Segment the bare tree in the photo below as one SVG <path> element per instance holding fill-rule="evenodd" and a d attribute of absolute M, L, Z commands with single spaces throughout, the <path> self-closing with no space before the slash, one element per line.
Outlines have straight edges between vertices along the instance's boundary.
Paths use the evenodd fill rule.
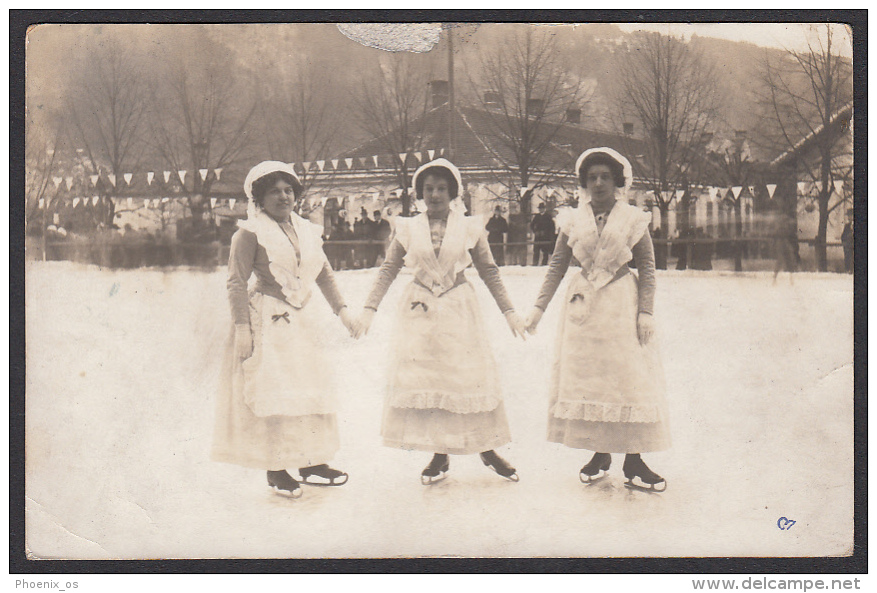
<path fill-rule="evenodd" d="M 829 215 L 834 207 L 830 202 L 837 180 L 850 180 L 852 173 L 852 142 L 851 131 L 852 103 L 852 66 L 850 61 L 837 55 L 838 41 L 834 27 L 827 25 L 811 25 L 807 51 L 788 50 L 782 58 L 774 59 L 767 56 L 762 65 L 762 87 L 760 91 L 760 100 L 766 111 L 768 122 L 772 124 L 765 130 L 774 147 L 784 153 L 775 163 L 785 166 L 814 185 L 817 191 L 816 202 L 819 212 L 818 228 L 815 240 L 817 266 L 820 271 L 827 271 L 826 238 Z"/>
<path fill-rule="evenodd" d="M 52 178 L 59 174 L 59 154 L 63 125 L 60 121 L 48 130 L 44 124 L 34 121 L 32 114 L 28 114 L 25 126 L 25 211 L 26 231 L 31 234 L 42 234 L 47 223 L 43 216 L 52 207 L 52 195 L 50 189 Z"/>
<path fill-rule="evenodd" d="M 165 77 L 164 85 L 153 97 L 155 114 L 152 118 L 152 144 L 159 156 L 170 169 L 179 188 L 188 198 L 194 229 L 201 229 L 204 211 L 211 211 L 207 196 L 217 179 L 216 171 L 237 163 L 246 149 L 252 144 L 253 132 L 251 128 L 257 105 L 240 86 L 237 78 L 229 74 L 228 64 L 218 61 L 202 64 L 194 60 L 173 65 Z M 177 176 L 177 171 L 188 171 L 189 175 L 182 179 Z"/>
<path fill-rule="evenodd" d="M 70 89 L 67 105 L 71 136 L 81 165 L 91 174 L 105 173 L 114 175 L 115 183 L 98 186 L 107 219 L 102 221 L 106 224 L 112 223 L 111 197 L 115 195 L 117 185 L 125 174 L 136 170 L 143 154 L 144 138 L 144 124 L 148 94 L 141 70 L 135 57 L 127 46 L 112 38 L 105 43 L 96 47 Z"/>
<path fill-rule="evenodd" d="M 399 154 L 421 150 L 428 106 L 426 90 L 430 72 L 413 55 L 396 52 L 387 57 L 370 76 L 363 77 L 360 94 L 353 99 L 359 115 L 358 126 L 375 140 L 379 148 L 390 155 L 396 179 L 402 191 L 402 216 L 410 216 L 411 197 L 408 192 L 410 184 L 410 172 L 405 161 L 399 158 Z"/>
<path fill-rule="evenodd" d="M 631 141 L 630 156 L 635 168 L 635 174 L 643 178 L 661 212 L 661 227 L 668 230 L 669 210 L 677 189 L 687 190 L 689 174 L 704 132 L 716 117 L 719 103 L 717 79 L 713 67 L 694 43 L 655 33 L 638 33 L 627 50 L 615 54 L 618 77 L 616 100 L 619 115 L 623 122 L 638 120 L 643 127 L 642 137 L 636 139 L 636 149 Z"/>
<path fill-rule="evenodd" d="M 554 177 L 569 170 L 573 156 L 566 154 L 554 142 L 570 111 L 577 110 L 580 115 L 581 105 L 589 100 L 580 82 L 568 73 L 561 61 L 560 52 L 555 37 L 547 31 L 528 26 L 514 32 L 480 56 L 480 80 L 470 82 L 482 105 L 488 124 L 489 141 L 485 144 L 495 160 L 516 182 L 522 190 L 517 193 L 522 211 L 529 216 L 531 196 L 537 187 L 551 183 Z M 564 162 L 558 162 L 558 155 L 564 155 Z"/>

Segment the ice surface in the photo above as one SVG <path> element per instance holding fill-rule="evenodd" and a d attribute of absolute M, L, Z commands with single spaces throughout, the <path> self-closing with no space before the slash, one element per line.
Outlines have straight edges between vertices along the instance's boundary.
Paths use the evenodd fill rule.
<path fill-rule="evenodd" d="M 305 487 L 303 499 L 288 500 L 269 493 L 263 472 L 210 461 L 209 454 L 220 358 L 230 328 L 223 271 L 110 271 L 63 262 L 29 264 L 26 275 L 27 386 L 26 409 L 26 487 L 27 547 L 34 558 L 113 558 L 511 556 L 819 556 L 851 553 L 853 532 L 853 289 L 850 275 L 802 274 L 773 286 L 769 273 L 658 272 L 656 319 L 669 389 L 674 445 L 670 451 L 643 455 L 649 465 L 669 480 L 666 493 L 655 495 L 624 489 L 620 455 L 615 455 L 608 479 L 589 487 L 578 482 L 578 471 L 591 454 L 546 442 L 546 396 L 559 304 L 555 298 L 533 338 L 515 341 L 483 285 L 473 275 L 500 370 L 514 442 L 498 451 L 517 467 L 521 483 L 508 483 L 483 466 L 477 456 L 452 456 L 448 479 L 424 488 L 418 476 L 430 455 L 382 447 L 378 433 L 394 308 L 409 277 L 402 273 L 387 296 L 366 339 L 352 341 L 318 294 L 314 301 L 342 383 L 341 450 L 332 465 L 350 473 L 350 483 L 340 488 Z M 501 272 L 515 304 L 526 314 L 539 288 L 545 268 L 506 267 Z M 376 271 L 340 271 L 337 281 L 349 303 L 358 311 Z M 797 521 L 788 531 L 776 526 L 782 516 Z"/>

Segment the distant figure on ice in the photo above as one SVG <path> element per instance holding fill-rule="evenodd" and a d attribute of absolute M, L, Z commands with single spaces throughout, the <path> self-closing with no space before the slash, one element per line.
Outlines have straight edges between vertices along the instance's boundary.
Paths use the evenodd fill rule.
<path fill-rule="evenodd" d="M 780 211 L 775 211 L 773 219 L 773 229 L 775 266 L 773 280 L 775 285 L 780 271 L 789 271 L 790 284 L 794 284 L 794 274 L 797 270 L 797 255 L 795 250 L 797 237 L 797 223 L 794 218 Z"/>
<path fill-rule="evenodd" d="M 854 265 L 853 259 L 854 249 L 853 220 L 853 212 L 851 209 L 846 212 L 847 217 L 847 221 L 843 228 L 841 239 L 844 255 L 844 269 L 846 273 L 853 273 Z"/>
<path fill-rule="evenodd" d="M 654 340 L 653 306 L 655 289 L 654 252 L 648 229 L 650 215 L 627 203 L 624 195 L 633 179 L 629 161 L 611 148 L 595 148 L 584 152 L 577 161 L 576 172 L 586 193 L 576 209 L 559 216 L 560 231 L 542 288 L 527 322 L 529 331 L 534 331 L 573 259 L 582 267 L 570 283 L 563 305 L 556 353 L 557 359 L 550 391 L 548 440 L 574 448 L 596 451 L 592 458 L 580 471 L 581 482 L 589 483 L 603 477 L 611 464 L 611 453 L 626 453 L 623 470 L 628 486 L 663 492 L 667 481 L 647 467 L 640 453 L 668 449 L 670 442 L 663 370 Z M 627 264 L 633 257 L 639 276 L 638 281 Z"/>
<path fill-rule="evenodd" d="M 488 241 L 493 258 L 498 266 L 505 266 L 504 249 L 505 237 L 509 229 L 508 223 L 502 215 L 502 206 L 496 206 L 493 215 L 489 220 L 486 226 L 488 234 Z"/>
<path fill-rule="evenodd" d="M 241 221 L 231 243 L 227 288 L 234 325 L 234 339 L 224 360 L 222 386 L 217 406 L 212 457 L 218 461 L 266 470 L 268 484 L 279 494 L 296 498 L 302 494 L 299 482 L 335 486 L 346 483 L 348 475 L 327 465 L 340 447 L 331 374 L 331 358 L 322 352 L 319 327 L 314 324 L 313 313 L 307 307 L 315 283 L 351 335 L 356 326 L 336 285 L 333 272 L 322 249 L 321 228 L 291 212 L 295 201 L 301 196 L 302 186 L 292 167 L 280 162 L 266 161 L 250 169 L 243 187 L 249 200 L 247 220 Z M 248 280 L 255 273 L 257 284 L 248 294 Z M 287 468 L 298 468 L 298 480 L 289 474 Z"/>
<path fill-rule="evenodd" d="M 374 255 L 369 267 L 375 267 L 378 257 L 383 261 L 386 256 L 386 245 L 391 233 L 391 227 L 387 220 L 382 218 L 382 214 L 380 210 L 375 210 L 373 214 L 374 220 L 371 230 L 371 239 L 378 242 L 374 249 L 373 255 Z"/>
<path fill-rule="evenodd" d="M 553 218 L 550 213 L 546 212 L 546 204 L 543 202 L 538 205 L 538 212 L 534 217 L 531 223 L 531 229 L 534 233 L 533 265 L 546 265 L 552 253 L 555 239 L 555 223 Z"/>
<path fill-rule="evenodd" d="M 389 390 L 386 397 L 381 432 L 385 446 L 433 452 L 433 458 L 422 472 L 421 482 L 426 486 L 444 478 L 449 469 L 449 454 L 480 454 L 483 463 L 505 478 L 517 482 L 516 470 L 493 451 L 511 440 L 496 369 L 473 286 L 466 279 L 464 271 L 472 262 L 514 334 L 523 337 L 523 322 L 508 297 L 488 245 L 483 219 L 465 216 L 462 202 L 458 198 L 462 182 L 458 168 L 446 159 L 438 159 L 421 166 L 412 177 L 417 196 L 425 201 L 426 212 L 412 218 L 396 218 L 395 236 L 360 316 L 360 332 L 367 332 L 378 307 L 403 264 L 411 268 L 415 277 L 403 294 L 394 337 Z"/>

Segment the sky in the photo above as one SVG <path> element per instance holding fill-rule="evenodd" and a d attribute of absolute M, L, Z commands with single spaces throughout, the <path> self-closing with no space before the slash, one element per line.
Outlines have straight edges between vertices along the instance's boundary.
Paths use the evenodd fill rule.
<path fill-rule="evenodd" d="M 636 24 L 618 24 L 618 26 L 626 32 L 645 30 L 682 35 L 687 38 L 694 34 L 701 36 L 748 42 L 765 47 L 803 51 L 807 49 L 808 32 L 804 23 L 668 23 Z M 840 55 L 852 58 L 852 48 L 851 37 L 847 28 L 836 23 L 833 27 L 833 44 Z"/>

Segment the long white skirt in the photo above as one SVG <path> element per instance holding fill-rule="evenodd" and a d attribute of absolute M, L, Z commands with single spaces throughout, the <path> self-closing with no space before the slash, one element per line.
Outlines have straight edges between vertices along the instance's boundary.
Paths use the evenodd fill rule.
<path fill-rule="evenodd" d="M 635 453 L 664 450 L 670 447 L 665 380 L 657 343 L 654 337 L 646 347 L 639 344 L 636 331 L 637 305 L 636 278 L 630 273 L 593 293 L 592 299 L 574 299 L 575 295 L 587 293 L 585 280 L 579 273 L 570 283 L 562 311 L 549 402 L 548 440 L 571 447 L 611 453 Z M 587 311 L 578 310 L 582 305 L 589 306 Z"/>
<path fill-rule="evenodd" d="M 250 301 L 250 312 L 254 343 L 254 354 L 242 363 L 233 354 L 233 337 L 228 341 L 223 362 L 221 388 L 217 399 L 212 457 L 216 461 L 269 470 L 305 467 L 327 462 L 332 459 L 339 448 L 337 420 L 334 412 L 334 390 L 328 365 L 329 359 L 324 354 L 306 307 L 298 311 L 276 298 L 253 292 Z"/>
<path fill-rule="evenodd" d="M 496 366 L 488 341 L 473 287 L 467 282 L 438 297 L 414 281 L 406 288 L 397 317 L 389 386 L 385 402 L 381 433 L 386 446 L 451 454 L 469 454 L 494 449 L 510 442 L 511 436 L 500 392 Z"/>

